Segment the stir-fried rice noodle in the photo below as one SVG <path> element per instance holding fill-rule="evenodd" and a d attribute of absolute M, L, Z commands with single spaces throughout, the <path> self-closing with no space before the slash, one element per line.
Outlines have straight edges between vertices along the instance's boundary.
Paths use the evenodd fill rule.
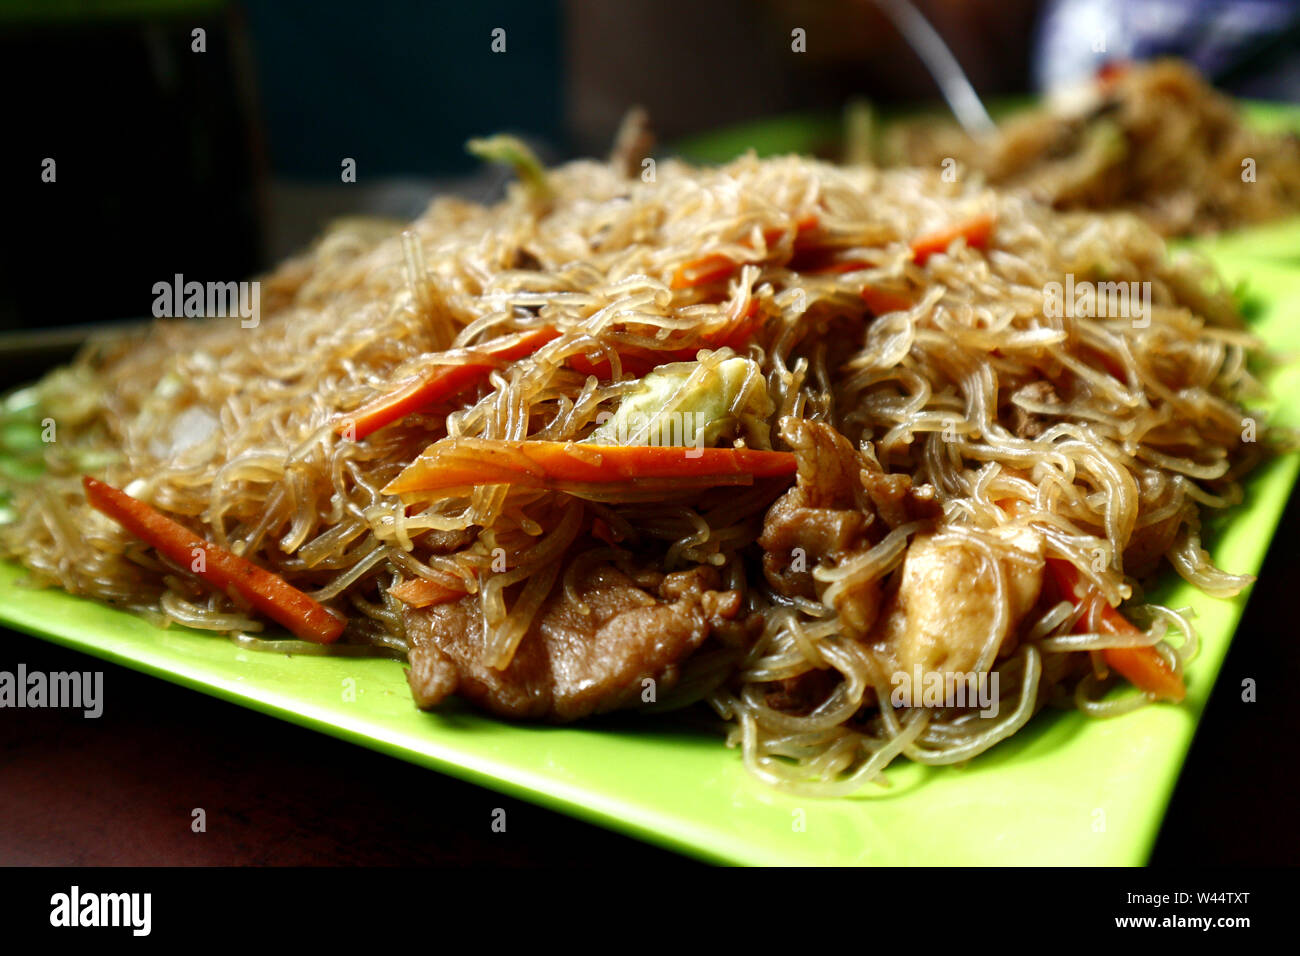
<path fill-rule="evenodd" d="M 961 177 L 979 175 L 992 185 L 1020 190 L 1060 209 L 1129 209 L 1166 236 L 1212 232 L 1300 213 L 1300 139 L 1294 132 L 1262 132 L 1245 121 L 1237 104 L 1208 85 L 1191 66 L 1173 59 L 1145 65 L 1117 68 L 1089 86 L 1073 90 L 1060 104 L 1030 109 L 1007 117 L 991 139 L 974 138 L 950 121 L 916 120 L 900 122 L 885 133 L 877 159 L 885 163 L 947 169 Z"/>
<path fill-rule="evenodd" d="M 2 546 L 39 580 L 162 620 L 233 633 L 244 647 L 276 634 L 259 616 L 159 556 L 88 505 L 79 480 L 85 461 L 107 462 L 97 473 L 218 545 L 264 566 L 349 619 L 343 642 L 326 652 L 406 653 L 402 603 L 388 589 L 411 578 L 456 582 L 482 606 L 493 665 L 508 664 L 548 595 L 574 585 L 582 561 L 714 567 L 759 623 L 745 647 L 706 645 L 687 661 L 674 705 L 707 699 L 755 775 L 788 789 L 825 795 L 854 792 L 899 757 L 934 765 L 966 760 L 1014 733 L 1048 703 L 1109 715 L 1146 702 L 1142 693 L 1116 694 L 1099 656 L 1105 647 L 1156 645 L 1178 671 L 1196 644 L 1185 613 L 1132 601 L 1123 610 L 1143 631 L 1136 639 L 1080 628 L 1080 610 L 1067 601 L 1040 600 L 1008 641 L 982 647 L 977 667 L 999 675 L 996 717 L 972 708 L 894 707 L 887 654 L 845 631 L 839 598 L 868 583 L 892 590 L 917 534 L 977 555 L 996 594 L 1006 596 L 1011 566 L 1027 559 L 994 530 L 1034 528 L 1048 557 L 1072 562 L 1111 605 L 1141 595 L 1122 565 L 1126 550 L 1146 536 L 1186 580 L 1215 595 L 1233 594 L 1249 581 L 1214 569 L 1200 545 L 1201 513 L 1239 501 L 1239 478 L 1258 457 L 1241 403 L 1259 390 L 1246 361 L 1255 347 L 1228 292 L 1201 261 L 1170 258 L 1157 234 L 1130 218 L 1057 213 L 1015 196 L 944 181 L 938 173 L 840 168 L 795 157 L 761 161 L 749 156 L 714 170 L 661 160 L 652 183 L 600 162 L 577 162 L 551 171 L 546 200 L 518 185 L 495 207 L 441 198 L 405 230 L 357 220 L 334 227 L 311 251 L 263 279 L 261 323 L 246 329 L 237 318 L 160 323 L 146 336 L 97 343 L 38 387 L 42 407 L 59 423 L 42 480 L 18 486 Z M 841 565 L 809 557 L 820 598 L 777 594 L 758 567 L 756 543 L 768 508 L 791 484 L 786 478 L 700 491 L 659 479 L 620 492 L 601 487 L 554 490 L 496 485 L 395 497 L 381 491 L 435 439 L 582 440 L 636 387 L 624 357 L 655 352 L 668 363 L 699 346 L 700 376 L 736 353 L 701 344 L 748 312 L 761 318 L 738 352 L 756 362 L 773 409 L 761 428 L 772 449 L 785 449 L 779 424 L 787 418 L 829 424 L 886 471 L 932 488 L 938 515 L 894 527 Z M 353 441 L 336 426 L 354 410 L 434 364 L 465 361 L 463 351 L 546 324 L 561 334 L 454 399 Z M 1073 278 L 1151 284 L 1147 319 L 1047 315 L 1045 287 Z M 912 239 L 988 213 L 996 224 L 986 250 L 961 241 L 919 263 Z M 815 216 L 817 243 L 856 265 L 842 271 L 790 269 L 799 224 Z M 804 709 L 781 706 L 771 687 L 816 670 L 828 678 L 823 696 Z M 678 270 L 711 254 L 739 264 L 718 280 L 672 288 Z M 913 305 L 874 317 L 863 301 L 863 286 L 889 290 Z M 573 369 L 573 358 L 609 363 L 598 376 Z M 613 543 L 590 537 L 597 517 L 617 533 Z M 274 639 L 274 650 L 307 646 Z"/>

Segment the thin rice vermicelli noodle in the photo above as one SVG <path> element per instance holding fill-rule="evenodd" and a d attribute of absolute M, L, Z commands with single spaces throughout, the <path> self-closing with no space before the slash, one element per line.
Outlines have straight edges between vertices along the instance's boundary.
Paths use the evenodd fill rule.
<path fill-rule="evenodd" d="M 448 589 L 482 630 L 484 666 L 500 670 L 541 640 L 536 622 L 556 601 L 591 614 L 591 576 L 709 569 L 712 593 L 739 595 L 716 629 L 664 677 L 659 707 L 705 701 L 725 720 L 751 771 L 783 788 L 827 795 L 855 791 L 899 756 L 934 765 L 966 760 L 1014 733 L 1047 703 L 1112 714 L 1147 700 L 1141 693 L 1108 697 L 1107 652 L 1155 647 L 1175 676 L 1197 644 L 1190 620 L 1177 610 L 1142 604 L 1135 584 L 1163 559 L 1203 591 L 1230 596 L 1249 582 L 1213 568 L 1200 545 L 1201 513 L 1240 501 L 1240 478 L 1262 454 L 1242 405 L 1261 391 L 1249 368 L 1258 344 L 1242 324 L 1232 297 L 1203 262 L 1169 256 L 1158 234 L 1131 218 L 1052 211 L 1028 200 L 914 171 L 841 168 L 800 158 L 744 158 L 714 170 L 661 160 L 652 183 L 600 162 L 577 162 L 547 172 L 548 196 L 519 184 L 495 207 L 441 198 L 405 230 L 347 221 L 263 281 L 261 324 L 245 329 L 234 318 L 160 323 L 147 336 L 98 343 L 31 393 L 60 428 L 39 481 L 17 483 L 2 548 L 44 582 L 164 621 L 234 633 L 245 647 L 267 633 L 264 616 L 165 559 L 88 504 L 79 476 L 89 469 L 223 549 L 273 572 L 348 621 L 341 645 L 408 657 L 414 608 L 389 589 L 417 580 Z M 382 491 L 436 441 L 453 466 L 480 468 L 487 450 L 585 439 L 638 394 L 651 368 L 687 363 L 657 406 L 660 419 L 700 407 L 702 383 L 726 383 L 729 405 L 708 418 L 713 446 L 796 452 L 803 491 L 815 496 L 833 451 L 852 487 L 805 527 L 852 528 L 852 545 L 806 555 L 808 574 L 786 578 L 774 523 L 790 476 L 701 489 L 666 478 L 553 487 L 481 482 L 448 490 Z M 907 563 L 956 587 L 933 604 L 969 601 L 983 629 L 939 666 L 998 676 L 995 715 L 970 706 L 896 706 L 890 683 L 911 652 L 906 634 L 930 611 L 907 602 Z M 500 363 L 457 395 L 353 440 L 337 426 L 379 395 L 435 366 L 465 364 L 499 340 L 547 327 L 557 333 L 529 354 Z M 1150 284 L 1143 316 L 1049 315 L 1047 288 L 1066 281 Z M 1134 634 L 1106 631 L 1099 607 L 1075 606 L 1043 582 L 1046 561 L 1069 562 L 1094 591 L 1139 624 Z M 915 240 L 969 221 L 990 224 L 988 236 L 959 231 L 931 254 L 918 254 Z M 651 445 L 653 415 L 624 438 Z"/>

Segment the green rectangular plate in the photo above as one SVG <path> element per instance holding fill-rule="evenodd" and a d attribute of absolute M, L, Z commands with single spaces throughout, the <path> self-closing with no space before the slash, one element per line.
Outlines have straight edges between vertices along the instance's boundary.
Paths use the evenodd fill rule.
<path fill-rule="evenodd" d="M 1180 582 L 1171 582 L 1162 599 L 1195 608 L 1204 648 L 1188 669 L 1189 694 L 1184 706 L 1154 706 L 1115 720 L 1093 721 L 1073 712 L 1043 713 L 1010 740 L 961 768 L 927 768 L 901 761 L 888 771 L 889 787 L 868 787 L 859 797 L 830 800 L 793 798 L 771 790 L 746 774 L 737 751 L 724 748 L 721 738 L 669 718 L 645 719 L 629 716 L 560 728 L 505 723 L 463 710 L 423 714 L 412 705 L 400 664 L 389 660 L 299 657 L 244 651 L 219 636 L 173 627 L 162 631 L 131 615 L 56 591 L 23 588 L 21 569 L 0 563 L 0 621 L 58 643 L 708 860 L 749 864 L 1135 864 L 1144 863 L 1245 601 L 1208 599 Z M 1217 525 L 1211 549 L 1220 566 L 1235 572 L 1258 572 L 1300 466 L 1295 455 L 1274 461 L 1251 479 L 1246 503 Z M 1260 306 L 1255 328 L 1275 349 L 1300 350 L 1300 268 L 1235 251 L 1227 243 L 1214 257 L 1230 280 L 1244 279 Z M 1292 365 L 1272 378 L 1274 420 L 1295 426 L 1300 399 L 1300 369 Z M 1286 236 L 1291 249 L 1300 248 L 1300 226 Z"/>

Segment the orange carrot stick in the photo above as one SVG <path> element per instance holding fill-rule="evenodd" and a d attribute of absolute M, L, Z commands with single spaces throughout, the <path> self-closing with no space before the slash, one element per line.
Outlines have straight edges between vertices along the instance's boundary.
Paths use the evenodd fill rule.
<path fill-rule="evenodd" d="M 670 353 L 647 351 L 620 350 L 619 355 L 623 375 L 635 378 L 641 378 L 663 362 L 675 360 Z M 586 355 L 572 355 L 566 360 L 569 367 L 583 374 L 594 375 L 601 379 L 612 377 L 613 371 L 609 359 L 602 356 L 594 361 Z"/>
<path fill-rule="evenodd" d="M 879 316 L 890 312 L 908 310 L 912 308 L 914 303 L 906 297 L 888 290 L 878 288 L 868 285 L 863 288 L 861 296 L 873 314 Z"/>
<path fill-rule="evenodd" d="M 334 428 L 337 433 L 361 440 L 379 429 L 443 400 L 451 397 L 485 379 L 491 371 L 506 362 L 517 360 L 535 352 L 561 334 L 553 328 L 545 327 L 492 343 L 470 353 L 470 357 L 462 364 L 436 366 L 388 394 L 382 395 L 340 419 Z"/>
<path fill-rule="evenodd" d="M 720 253 L 711 253 L 702 257 L 689 261 L 681 266 L 675 271 L 670 284 L 670 289 L 679 290 L 717 281 L 730 276 L 737 269 L 737 263 L 729 257 Z"/>
<path fill-rule="evenodd" d="M 1183 701 L 1186 692 L 1182 678 L 1152 646 L 1105 648 L 1103 654 L 1106 664 L 1156 700 Z M 1082 575 L 1074 565 L 1063 559 L 1048 558 L 1046 564 L 1063 597 L 1076 605 L 1089 605 L 1076 626 L 1076 630 L 1088 627 L 1090 617 L 1098 631 L 1116 635 L 1141 633 L 1117 609 L 1111 606 L 1094 587 L 1081 588 Z"/>
<path fill-rule="evenodd" d="M 300 638 L 318 643 L 333 643 L 342 633 L 346 624 L 309 596 L 286 582 L 283 578 L 200 538 L 188 529 L 147 504 L 89 476 L 83 476 L 83 487 L 90 504 L 181 567 L 191 567 L 196 575 L 222 592 L 234 591 L 257 610 L 284 626 Z M 197 563 L 201 551 L 202 565 Z"/>
<path fill-rule="evenodd" d="M 924 265 L 932 255 L 946 251 L 953 241 L 959 238 L 964 238 L 969 246 L 976 248 L 986 248 L 994 228 L 994 217 L 988 213 L 984 213 L 967 220 L 915 239 L 911 245 L 914 261 L 919 265 Z"/>
<path fill-rule="evenodd" d="M 739 267 L 739 263 L 723 253 L 710 253 L 693 260 L 689 261 L 675 270 L 670 285 L 673 290 L 679 290 L 718 281 L 728 277 Z M 818 227 L 818 218 L 814 215 L 810 215 L 795 223 L 795 241 Z M 778 240 L 785 231 L 779 228 L 769 228 L 763 232 L 765 243 L 769 246 Z"/>
<path fill-rule="evenodd" d="M 424 578 L 414 578 L 400 583 L 389 588 L 389 593 L 412 607 L 421 608 L 450 602 L 461 598 L 466 592 L 463 586 L 452 586 Z"/>
<path fill-rule="evenodd" d="M 1105 649 L 1103 655 L 1108 665 L 1136 686 L 1157 700 L 1168 700 L 1172 702 L 1182 702 L 1186 693 L 1185 686 L 1180 676 L 1172 670 L 1167 662 L 1152 646 L 1114 647 Z M 1102 621 L 1102 630 L 1108 630 L 1107 621 Z M 1125 621 L 1129 628 L 1135 630 L 1132 625 Z M 1109 633 L 1120 633 L 1113 629 Z"/>
<path fill-rule="evenodd" d="M 789 475 L 796 471 L 795 456 L 790 453 L 747 449 L 598 445 L 551 441 L 511 441 L 463 438 L 432 443 L 418 458 L 382 490 L 386 494 L 471 489 L 477 486 L 503 484 L 536 489 L 563 490 L 575 486 L 635 486 L 639 481 L 671 479 L 675 488 L 694 488 L 752 483 L 753 479 Z"/>

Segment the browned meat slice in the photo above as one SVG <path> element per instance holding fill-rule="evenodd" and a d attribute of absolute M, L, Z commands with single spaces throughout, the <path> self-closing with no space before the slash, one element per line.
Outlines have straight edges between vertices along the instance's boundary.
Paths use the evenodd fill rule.
<path fill-rule="evenodd" d="M 879 517 L 891 529 L 913 521 L 938 518 L 942 513 L 942 508 L 937 499 L 932 484 L 914 488 L 911 475 L 899 473 L 887 474 L 873 461 L 860 472 L 860 479 Z"/>
<path fill-rule="evenodd" d="M 770 507 L 758 543 L 763 549 L 762 561 L 765 576 L 773 588 L 787 596 L 816 597 L 812 568 L 818 561 L 838 558 L 862 545 L 868 527 L 874 519 L 858 476 L 864 464 L 850 442 L 830 426 L 795 418 L 783 418 L 779 426 L 779 433 L 795 454 L 798 462 L 796 484 Z"/>
<path fill-rule="evenodd" d="M 1181 510 L 1169 516 L 1153 523 L 1135 528 L 1123 553 L 1123 566 L 1126 573 L 1140 579 L 1148 577 L 1155 573 L 1164 557 L 1173 546 L 1184 521 L 1185 513 Z"/>
<path fill-rule="evenodd" d="M 477 537 L 477 530 L 472 529 L 446 530 L 431 529 L 423 533 L 420 539 L 421 543 L 433 553 L 443 555 L 459 551 L 473 543 Z"/>
<path fill-rule="evenodd" d="M 936 516 L 941 511 L 931 488 L 914 489 L 910 476 L 886 474 L 871 455 L 858 452 L 846 438 L 829 425 L 786 417 L 779 425 L 781 437 L 792 449 L 798 461 L 796 484 L 769 509 L 760 538 L 764 574 L 771 587 L 787 597 L 817 598 L 826 589 L 813 578 L 812 569 L 819 563 L 832 567 L 875 545 L 890 529 L 909 521 Z M 847 635 L 863 638 L 874 624 L 879 608 L 879 581 L 865 580 L 861 584 L 841 589 L 832 601 Z"/>
<path fill-rule="evenodd" d="M 600 565 L 579 576 L 572 600 L 557 585 L 504 671 L 485 664 L 485 625 L 476 595 L 454 603 L 404 611 L 411 648 L 408 679 L 418 705 L 429 709 L 454 694 L 501 716 L 563 722 L 640 703 L 645 679 L 654 679 L 656 697 L 668 691 L 679 679 L 679 664 L 699 647 L 714 629 L 729 628 L 741 607 L 739 592 L 718 590 L 718 574 L 707 566 L 659 577 L 656 594 L 649 593 L 612 565 Z"/>
<path fill-rule="evenodd" d="M 765 700 L 768 706 L 789 714 L 807 716 L 830 696 L 841 679 L 839 672 L 831 669 L 813 669 L 794 677 L 771 682 L 765 694 Z"/>
<path fill-rule="evenodd" d="M 1061 401 L 1050 382 L 1040 380 L 1025 385 L 1015 391 L 1011 396 L 1011 403 L 1007 411 L 1007 425 L 1017 437 L 1031 440 L 1039 437 L 1050 426 L 1051 421 L 1042 414 L 1026 409 L 1017 399 L 1036 405 L 1062 405 Z"/>

